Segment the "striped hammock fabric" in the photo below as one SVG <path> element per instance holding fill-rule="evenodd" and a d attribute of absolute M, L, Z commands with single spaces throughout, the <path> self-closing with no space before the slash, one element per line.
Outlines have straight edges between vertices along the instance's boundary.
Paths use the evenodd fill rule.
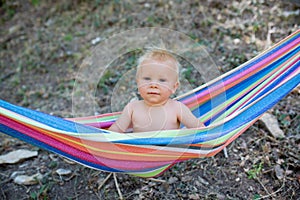
<path fill-rule="evenodd" d="M 195 158 L 214 156 L 234 140 L 256 121 L 260 116 L 274 105 L 300 83 L 300 52 L 300 29 L 269 49 L 237 68 L 206 84 L 201 86 L 177 99 L 187 105 L 198 118 L 205 123 L 207 127 L 196 129 L 187 129 L 183 127 L 178 130 L 170 130 L 127 134 L 112 132 L 106 130 L 118 117 L 120 113 L 110 113 L 98 116 L 68 119 L 64 119 L 14 105 L 0 99 L 0 132 L 1 132 L 58 154 L 88 167 L 111 172 L 120 172 L 142 177 L 151 177 L 159 175 L 176 163 Z"/>

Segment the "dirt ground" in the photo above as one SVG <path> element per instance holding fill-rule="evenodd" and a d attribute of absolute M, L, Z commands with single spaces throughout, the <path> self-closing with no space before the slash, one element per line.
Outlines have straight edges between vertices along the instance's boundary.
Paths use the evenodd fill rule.
<path fill-rule="evenodd" d="M 97 42 L 123 31 L 144 27 L 157 27 L 166 28 L 184 33 L 207 48 L 210 55 L 222 73 L 239 66 L 273 44 L 299 29 L 300 7 L 298 1 L 262 0 L 252 0 L 230 1 L 226 0 L 192 1 L 173 0 L 167 1 L 146 1 L 142 0 L 132 1 L 71 0 L 53 1 L 46 0 L 8 1 L 0 1 L 0 98 L 8 102 L 61 117 L 72 117 L 72 93 L 76 76 L 83 59 L 87 57 Z M 285 135 L 283 139 L 275 139 L 260 122 L 256 123 L 237 139 L 227 147 L 228 158 L 222 153 L 210 158 L 192 160 L 177 164 L 156 179 L 144 179 L 122 174 L 116 176 L 124 199 L 272 199 L 300 199 L 300 164 L 299 160 L 300 138 L 300 92 L 297 88 L 272 108 L 269 112 L 277 117 L 278 122 Z M 38 156 L 15 164 L 0 165 L 0 199 L 118 199 L 119 195 L 112 177 L 107 180 L 104 185 L 100 187 L 109 173 L 90 169 L 71 162 L 61 157 L 0 133 L 0 155 L 18 149 L 38 150 Z M 100 83 L 99 113 L 107 111 L 115 81 L 107 75 Z M 39 173 L 44 177 L 34 185 L 20 185 L 13 182 L 12 175 L 16 173 L 31 175 Z M 56 169 L 67 169 L 72 171 L 66 176 L 61 176 L 56 173 Z M 134 62 L 128 58 L 123 64 L 129 65 Z"/>

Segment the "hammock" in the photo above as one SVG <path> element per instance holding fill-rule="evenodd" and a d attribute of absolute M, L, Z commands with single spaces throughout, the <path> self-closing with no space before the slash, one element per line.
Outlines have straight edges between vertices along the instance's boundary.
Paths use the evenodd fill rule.
<path fill-rule="evenodd" d="M 300 83 L 300 63 L 299 59 L 300 29 L 269 49 L 239 67 L 196 89 L 177 99 L 187 105 L 198 118 L 205 123 L 207 127 L 196 129 L 186 129 L 172 130 L 126 134 L 113 132 L 106 130 L 118 117 L 120 113 L 110 113 L 97 116 L 68 119 L 64 119 L 14 105 L 0 99 L 0 131 L 29 143 L 53 152 L 91 168 L 112 172 L 120 172 L 142 177 L 152 177 L 160 174 L 176 163 L 190 159 L 213 156 L 219 152 L 234 140 L 256 121 L 260 116 L 274 105 Z"/>

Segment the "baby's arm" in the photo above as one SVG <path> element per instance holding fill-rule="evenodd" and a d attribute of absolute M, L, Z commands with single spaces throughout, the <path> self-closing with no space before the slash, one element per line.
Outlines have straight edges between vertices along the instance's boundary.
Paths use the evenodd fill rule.
<path fill-rule="evenodd" d="M 196 128 L 203 127 L 205 126 L 203 122 L 196 118 L 187 106 L 180 102 L 176 102 L 178 103 L 179 110 L 178 108 L 178 118 L 180 122 L 184 124 L 187 128 Z"/>
<path fill-rule="evenodd" d="M 119 132 L 124 133 L 127 129 L 131 123 L 132 111 L 132 107 L 130 103 L 128 104 L 127 104 L 122 112 L 122 113 L 118 119 L 108 130 L 116 132 Z"/>

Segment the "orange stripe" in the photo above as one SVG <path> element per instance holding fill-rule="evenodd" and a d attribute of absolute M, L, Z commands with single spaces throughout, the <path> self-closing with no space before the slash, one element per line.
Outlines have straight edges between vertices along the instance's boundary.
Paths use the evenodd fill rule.
<path fill-rule="evenodd" d="M 191 158 L 196 158 L 200 156 L 194 153 L 182 152 L 176 152 L 163 150 L 159 149 L 153 150 L 153 149 L 135 146 L 123 144 L 119 144 L 108 142 L 98 142 L 87 140 L 77 138 L 72 136 L 64 135 L 47 130 L 37 127 L 22 123 L 23 122 L 17 122 L 25 126 L 42 133 L 54 139 L 77 149 L 84 152 L 97 156 L 113 159 L 120 160 L 143 161 L 170 161 L 179 160 Z M 113 151 L 117 153 L 100 152 L 89 148 L 91 147 L 98 148 L 100 147 L 106 151 Z M 126 152 L 140 154 L 155 154 L 151 156 L 139 155 L 130 155 L 119 153 L 122 152 Z M 83 146 L 76 144 L 76 142 L 84 145 Z M 169 156 L 174 156 L 173 158 L 169 158 Z"/>

